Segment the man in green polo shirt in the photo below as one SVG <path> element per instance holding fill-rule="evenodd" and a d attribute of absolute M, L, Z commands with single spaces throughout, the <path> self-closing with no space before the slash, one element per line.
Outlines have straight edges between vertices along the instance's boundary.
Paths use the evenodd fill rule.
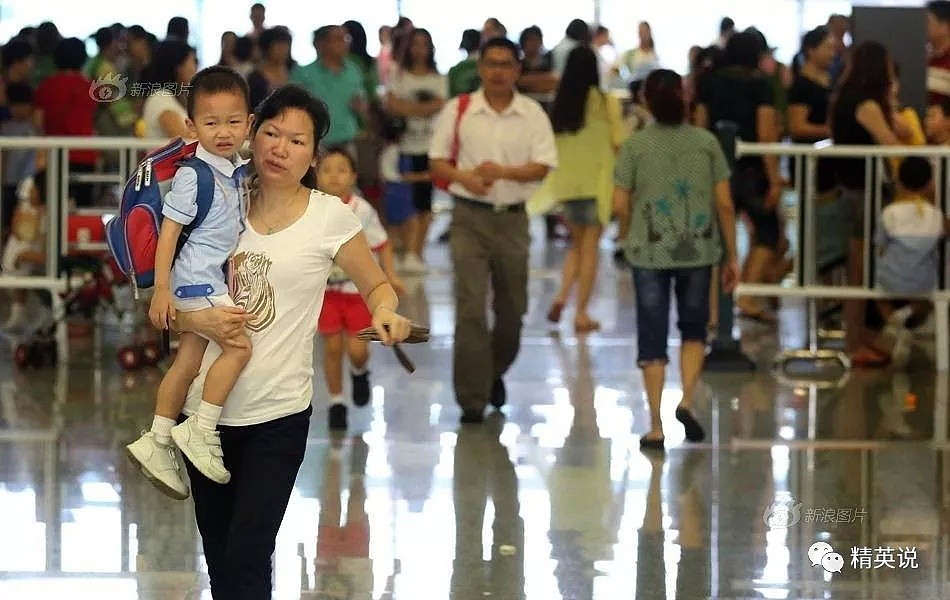
<path fill-rule="evenodd" d="M 328 107 L 330 118 L 330 130 L 322 142 L 326 147 L 348 145 L 351 152 L 355 151 L 354 142 L 359 132 L 359 117 L 367 111 L 364 83 L 361 69 L 348 58 L 348 43 L 345 30 L 342 26 L 332 25 L 320 28 L 314 32 L 314 43 L 318 56 L 312 64 L 295 68 L 290 75 L 290 81 L 300 85 L 322 100 Z"/>

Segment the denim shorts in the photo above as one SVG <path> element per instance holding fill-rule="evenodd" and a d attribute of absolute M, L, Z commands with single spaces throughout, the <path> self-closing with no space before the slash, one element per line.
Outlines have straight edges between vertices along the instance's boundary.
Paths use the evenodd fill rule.
<path fill-rule="evenodd" d="M 706 342 L 710 311 L 709 306 L 712 265 L 692 268 L 660 269 L 633 268 L 637 318 L 638 362 L 640 366 L 655 362 L 668 362 L 667 354 L 672 286 L 676 296 L 678 319 L 677 325 L 683 342 L 691 341 Z"/>
<path fill-rule="evenodd" d="M 580 226 L 591 226 L 600 224 L 596 201 L 595 199 L 586 198 L 584 199 L 575 199 L 562 202 L 561 205 L 565 219 L 572 224 Z"/>

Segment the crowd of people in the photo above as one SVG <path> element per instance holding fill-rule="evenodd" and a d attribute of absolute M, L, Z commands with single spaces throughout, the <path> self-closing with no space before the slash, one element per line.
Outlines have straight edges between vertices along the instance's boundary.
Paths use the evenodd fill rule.
<path fill-rule="evenodd" d="M 457 212 L 465 212 L 465 200 L 509 197 L 529 214 L 544 212 L 549 238 L 565 237 L 567 247 L 561 286 L 546 315 L 555 324 L 575 295 L 574 328 L 579 334 L 597 331 L 601 324 L 587 311 L 599 267 L 599 241 L 615 214 L 614 169 L 625 139 L 657 121 L 644 95 L 644 83 L 662 67 L 649 22 L 638 23 L 638 46 L 617 53 L 607 27 L 574 19 L 549 50 L 540 27 L 528 27 L 503 48 L 513 56 L 486 64 L 486 44 L 510 38 L 506 26 L 495 17 L 461 34 L 462 61 L 447 69 L 436 64 L 432 34 L 405 17 L 378 30 L 380 53 L 370 55 L 366 30 L 356 21 L 319 27 L 312 33 L 317 59 L 303 66 L 292 59 L 292 34 L 286 26 L 267 26 L 264 5 L 251 7 L 249 33 L 223 32 L 218 64 L 232 69 L 247 80 L 252 108 L 285 84 L 297 84 L 324 102 L 331 118 L 322 147 L 339 149 L 354 169 L 355 189 L 379 211 L 386 236 L 394 248 L 392 274 L 424 275 L 436 189 L 448 191 Z M 742 31 L 726 16 L 712 44 L 690 49 L 689 72 L 682 75 L 684 121 L 722 137 L 729 122 L 743 141 L 812 143 L 829 138 L 842 145 L 945 144 L 950 136 L 950 2 L 934 1 L 926 8 L 931 59 L 928 74 L 929 108 L 924 118 L 901 104 L 897 67 L 884 45 L 872 41 L 849 47 L 849 18 L 838 14 L 803 36 L 800 51 L 788 67 L 777 60 L 765 36 L 753 26 Z M 26 28 L 3 46 L 0 61 L 0 134 L 7 136 L 64 135 L 142 136 L 156 138 L 188 137 L 187 89 L 199 66 L 186 18 L 173 17 L 162 41 L 139 25 L 103 27 L 92 35 L 99 53 L 88 57 L 83 40 L 62 37 L 52 22 Z M 729 193 L 749 232 L 750 248 L 741 265 L 742 282 L 775 284 L 793 268 L 779 200 L 795 176 L 777 157 L 743 157 L 731 168 Z M 506 139 L 479 140 L 491 147 L 479 153 L 460 143 L 484 110 L 484 94 L 508 66 L 517 112 L 535 111 L 552 135 L 550 147 L 542 140 L 547 169 L 506 179 L 492 167 L 505 152 Z M 6 272 L 28 273 L 43 269 L 43 152 L 13 150 L 4 152 L 2 218 Z M 861 160 L 822 160 L 814 183 L 819 197 L 838 208 L 833 221 L 847 226 L 821 230 L 848 258 L 850 283 L 863 283 L 864 190 L 869 186 L 898 183 L 897 161 L 887 182 L 868 181 Z M 865 303 L 847 302 L 845 316 L 849 351 L 855 365 L 886 365 L 891 353 L 867 326 Z M 643 225 L 648 246 L 676 234 L 668 215 L 639 213 L 632 231 L 621 221 L 617 255 L 628 260 L 642 252 L 639 229 Z M 71 173 L 87 173 L 105 169 L 115 160 L 108 152 L 72 150 L 68 159 Z M 737 301 L 741 318 L 774 323 L 776 301 L 742 296 Z M 80 208 L 99 201 L 95 184 L 69 183 L 69 198 Z M 453 258 L 470 252 L 456 222 L 437 239 L 453 243 Z M 7 327 L 21 327 L 26 319 L 22 292 L 15 295 Z M 471 163 L 475 154 L 483 161 L 461 177 L 446 167 Z M 500 372 L 495 373 L 494 403 L 501 402 Z"/>
<path fill-rule="evenodd" d="M 631 270 L 636 297 L 638 357 L 652 420 L 640 448 L 662 453 L 666 440 L 659 412 L 668 360 L 669 312 L 675 295 L 683 396 L 674 413 L 691 443 L 706 437 L 692 409 L 718 288 L 730 294 L 738 282 L 779 282 L 792 266 L 780 201 L 793 176 L 777 157 L 727 157 L 729 137 L 751 142 L 824 140 L 851 145 L 947 144 L 950 136 L 950 1 L 935 1 L 927 9 L 931 61 L 928 85 L 931 103 L 924 119 L 900 103 L 899 71 L 883 43 L 867 41 L 848 48 L 848 18 L 838 15 L 803 36 L 800 52 L 788 67 L 777 61 L 763 33 L 725 18 L 713 45 L 693 48 L 685 76 L 662 67 L 648 22 L 638 24 L 639 46 L 617 54 L 606 27 L 574 19 L 549 51 L 540 27 L 528 27 L 513 41 L 498 18 L 463 33 L 460 48 L 467 56 L 442 75 L 430 32 L 405 19 L 378 31 L 382 51 L 375 58 L 367 52 L 367 33 L 357 21 L 315 29 L 316 61 L 303 66 L 293 61 L 290 29 L 267 26 L 264 5 L 253 5 L 249 34 L 223 33 L 219 65 L 200 70 L 185 18 L 172 18 L 162 42 L 139 26 L 114 25 L 95 32 L 98 54 L 90 58 L 81 39 L 61 37 L 52 22 L 24 29 L 0 51 L 0 135 L 125 136 L 198 139 L 197 155 L 214 177 L 217 229 L 195 229 L 177 251 L 181 230 L 195 219 L 198 171 L 180 169 L 165 200 L 150 316 L 157 327 L 182 331 L 183 343 L 159 390 L 152 429 L 127 448 L 134 462 L 171 497 L 193 497 L 214 593 L 236 598 L 251 589 L 264 598 L 270 585 L 269 557 L 304 451 L 312 405 L 312 339 L 324 337 L 324 376 L 330 396 L 329 428 L 347 429 L 342 358 L 349 357 L 353 404 L 369 403 L 368 345 L 357 334 L 371 326 L 387 344 L 407 339 L 411 324 L 396 312 L 404 274 L 424 275 L 436 188 L 452 197 L 451 227 L 439 237 L 450 244 L 455 314 L 452 381 L 463 425 L 481 425 L 488 407 L 507 404 L 505 377 L 519 353 L 528 299 L 529 217 L 545 213 L 553 237 L 562 223 L 568 234 L 561 284 L 546 317 L 557 324 L 572 301 L 574 332 L 592 334 L 602 326 L 588 310 L 600 264 L 600 239 L 614 220 L 621 262 Z M 837 212 L 817 214 L 823 236 L 841 243 L 852 285 L 864 282 L 865 190 L 887 184 L 889 201 L 874 232 L 880 283 L 894 295 L 926 293 L 937 285 L 937 251 L 948 227 L 934 204 L 933 167 L 924 159 L 889 160 L 887 180 L 869 179 L 861 159 L 820 160 L 814 190 Z M 35 273 L 45 266 L 44 153 L 12 149 L 3 155 L 3 273 Z M 865 303 L 848 301 L 844 315 L 852 363 L 866 367 L 906 361 L 909 328 L 928 313 L 925 305 L 884 302 L 871 305 L 884 319 L 884 336 L 869 329 Z M 72 150 L 67 159 L 73 173 L 104 171 L 114 159 L 107 152 Z M 95 184 L 70 183 L 69 200 L 80 207 L 104 203 Z M 772 308 L 751 298 L 738 298 L 741 317 L 773 322 Z M 736 237 L 737 215 L 746 223 L 751 245 L 740 270 Z M 15 293 L 7 330 L 25 322 L 24 293 Z M 187 457 L 190 490 L 181 476 L 174 445 Z M 238 149 L 246 141 L 253 151 L 249 175 Z M 223 277 L 220 261 L 228 261 L 236 286 Z M 214 291 L 187 296 L 206 283 Z M 612 89 L 628 90 L 625 102 Z"/>

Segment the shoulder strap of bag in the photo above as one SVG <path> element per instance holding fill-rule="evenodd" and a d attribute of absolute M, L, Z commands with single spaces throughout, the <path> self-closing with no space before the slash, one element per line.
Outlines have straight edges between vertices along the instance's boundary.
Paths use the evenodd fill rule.
<path fill-rule="evenodd" d="M 471 94 L 463 94 L 459 96 L 457 113 L 454 125 L 453 136 L 451 148 L 451 162 L 457 162 L 460 150 L 460 125 L 462 118 L 467 110 L 471 100 Z"/>

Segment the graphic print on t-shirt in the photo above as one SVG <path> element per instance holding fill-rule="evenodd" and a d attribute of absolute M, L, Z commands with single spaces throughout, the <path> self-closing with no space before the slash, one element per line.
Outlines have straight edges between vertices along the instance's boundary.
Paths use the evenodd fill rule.
<path fill-rule="evenodd" d="M 273 323 L 275 318 L 275 291 L 267 278 L 272 262 L 263 252 L 241 252 L 234 257 L 233 268 L 235 283 L 235 294 L 233 299 L 235 304 L 254 316 L 246 325 L 247 329 L 253 332 L 263 331 Z"/>
<path fill-rule="evenodd" d="M 673 185 L 676 202 L 671 201 L 666 195 L 645 202 L 642 210 L 648 226 L 648 239 L 650 243 L 651 261 L 657 260 L 655 253 L 659 244 L 666 247 L 670 258 L 679 263 L 686 263 L 698 260 L 701 252 L 696 241 L 700 239 L 709 240 L 713 234 L 713 223 L 704 206 L 692 199 L 693 186 L 686 177 L 678 177 Z"/>

